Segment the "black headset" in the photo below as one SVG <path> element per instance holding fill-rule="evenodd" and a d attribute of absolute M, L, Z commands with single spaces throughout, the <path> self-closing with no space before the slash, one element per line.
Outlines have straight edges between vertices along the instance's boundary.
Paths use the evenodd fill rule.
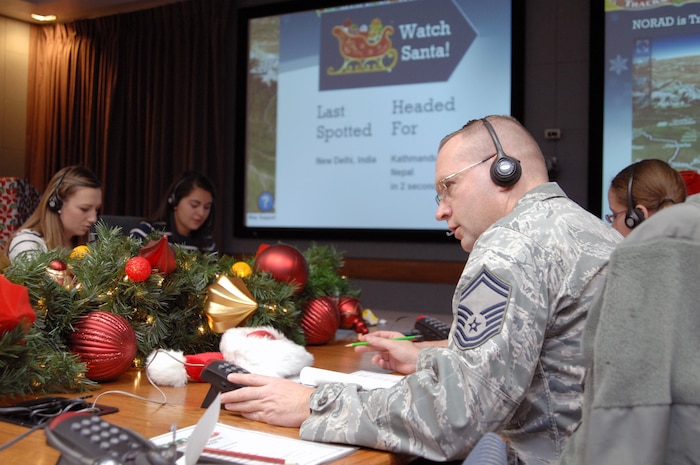
<path fill-rule="evenodd" d="M 625 224 L 629 229 L 633 229 L 644 221 L 645 218 L 643 213 L 640 209 L 636 208 L 632 193 L 633 181 L 634 169 L 634 165 L 631 170 L 628 185 L 628 208 L 625 217 Z"/>
<path fill-rule="evenodd" d="M 177 182 L 173 188 L 166 202 L 171 206 L 176 206 L 180 199 L 176 194 L 178 189 L 182 186 L 184 182 L 190 180 L 192 176 L 190 175 L 186 175 Z"/>
<path fill-rule="evenodd" d="M 50 210 L 55 212 L 59 212 L 63 205 L 63 201 L 58 197 L 58 191 L 64 178 L 68 172 L 68 170 L 63 173 L 57 182 L 47 202 L 47 205 Z"/>
<path fill-rule="evenodd" d="M 37 426 L 45 424 L 54 418 L 64 413 L 72 411 L 95 411 L 88 402 L 81 398 L 72 399 L 55 397 L 57 398 L 51 398 L 39 399 L 5 407 L 0 407 L 0 415 L 4 419 L 22 426 Z"/>
<path fill-rule="evenodd" d="M 487 119 L 483 118 L 482 120 L 489 133 L 497 151 L 497 157 L 492 164 L 490 170 L 491 177 L 494 183 L 499 186 L 506 187 L 512 186 L 520 179 L 522 172 L 520 161 L 504 153 L 502 147 L 494 129 Z"/>

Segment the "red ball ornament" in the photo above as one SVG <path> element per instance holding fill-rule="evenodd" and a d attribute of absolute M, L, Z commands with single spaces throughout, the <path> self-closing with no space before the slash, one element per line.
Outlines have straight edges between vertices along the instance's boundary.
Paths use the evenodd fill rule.
<path fill-rule="evenodd" d="M 362 306 L 359 299 L 355 297 L 345 296 L 346 297 L 341 297 L 338 303 L 338 308 L 340 315 L 340 329 L 352 329 L 361 334 L 367 334 L 369 331 L 362 317 Z"/>
<path fill-rule="evenodd" d="M 312 299 L 305 305 L 304 310 L 300 324 L 304 332 L 307 344 L 312 345 L 318 345 L 327 343 L 334 338 L 335 334 L 339 327 L 340 319 L 338 310 L 334 301 L 330 297 L 324 296 Z"/>
<path fill-rule="evenodd" d="M 88 314 L 80 319 L 69 339 L 69 345 L 73 353 L 77 354 L 82 362 L 86 364 L 88 370 L 86 374 L 87 378 L 97 382 L 113 380 L 117 378 L 127 371 L 131 365 L 137 352 L 137 343 L 134 330 L 126 319 L 120 315 L 104 312 L 96 311 Z"/>
<path fill-rule="evenodd" d="M 139 256 L 132 258 L 128 260 L 125 266 L 125 270 L 126 274 L 132 281 L 137 282 L 141 282 L 146 280 L 150 276 L 152 271 L 152 267 L 150 263 L 146 258 Z"/>
<path fill-rule="evenodd" d="M 255 260 L 255 267 L 258 271 L 270 273 L 275 280 L 296 285 L 296 289 L 295 294 L 299 294 L 307 284 L 309 273 L 308 263 L 302 253 L 294 247 L 282 244 L 276 244 L 268 247 L 258 253 Z"/>
<path fill-rule="evenodd" d="M 67 269 L 67 267 L 65 263 L 59 260 L 53 260 L 49 262 L 49 266 L 52 270 L 59 271 L 63 271 Z"/>
<path fill-rule="evenodd" d="M 67 267 L 65 263 L 59 260 L 51 260 L 46 270 L 48 275 L 61 286 L 65 286 L 66 288 L 70 288 L 72 284 L 73 280 L 73 276 L 71 272 Z"/>

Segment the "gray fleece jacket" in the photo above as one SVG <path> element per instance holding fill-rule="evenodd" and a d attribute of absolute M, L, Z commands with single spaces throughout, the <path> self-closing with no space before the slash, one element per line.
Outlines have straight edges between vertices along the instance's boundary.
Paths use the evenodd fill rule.
<path fill-rule="evenodd" d="M 590 362 L 585 380 L 582 424 L 568 443 L 561 460 L 562 465 L 700 464 L 700 194 L 688 198 L 688 202 L 659 211 L 635 229 L 612 254 L 604 288 L 589 314 L 583 340 L 584 354 Z"/>

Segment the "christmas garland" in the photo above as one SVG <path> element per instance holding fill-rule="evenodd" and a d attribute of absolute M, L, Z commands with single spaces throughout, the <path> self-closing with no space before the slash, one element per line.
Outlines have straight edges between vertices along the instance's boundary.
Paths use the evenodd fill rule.
<path fill-rule="evenodd" d="M 358 296 L 359 292 L 338 272 L 343 264 L 343 255 L 331 247 L 313 245 L 302 253 L 308 272 L 307 283 L 298 283 L 298 276 L 281 276 L 256 265 L 256 257 L 238 258 L 188 251 L 176 246 L 168 246 L 176 263 L 169 273 L 149 270 L 142 277 L 131 267 L 134 258 L 143 253 L 144 243 L 123 235 L 119 228 L 109 228 L 98 222 L 96 229 L 98 242 L 69 251 L 58 249 L 37 254 L 27 260 L 15 260 L 3 273 L 9 281 L 26 287 L 37 318 L 27 333 L 20 327 L 0 333 L 0 398 L 86 390 L 98 384 L 85 376 L 89 368 L 71 349 L 71 339 L 81 318 L 94 312 L 107 312 L 124 318 L 133 329 L 136 337 L 135 366 L 143 366 L 146 357 L 156 349 L 164 348 L 191 353 L 219 351 L 220 332 L 212 331 L 207 313 L 208 291 L 221 280 L 228 280 L 252 298 L 252 312 L 241 324 L 247 326 L 272 326 L 294 342 L 304 345 L 306 341 L 301 322 L 305 306 L 309 301 L 322 296 Z M 148 237 L 155 242 L 158 236 Z"/>

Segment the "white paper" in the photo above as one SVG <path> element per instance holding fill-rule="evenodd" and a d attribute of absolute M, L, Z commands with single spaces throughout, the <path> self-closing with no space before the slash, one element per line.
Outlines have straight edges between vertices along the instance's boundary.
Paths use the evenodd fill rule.
<path fill-rule="evenodd" d="M 334 382 L 359 384 L 365 390 L 370 390 L 380 388 L 387 388 L 394 385 L 403 378 L 403 376 L 386 373 L 363 370 L 356 371 L 350 374 L 329 370 L 312 367 L 306 367 L 301 370 L 299 378 L 300 383 L 310 386 L 317 386 L 321 384 Z"/>
<path fill-rule="evenodd" d="M 359 448 L 350 446 L 341 446 L 307 441 L 235 427 L 221 423 L 216 423 L 214 430 L 205 447 L 210 448 L 284 459 L 288 463 L 299 465 L 319 465 L 327 463 L 349 454 Z M 196 426 L 196 425 L 177 430 L 176 441 L 179 450 L 184 450 Z M 202 456 L 214 457 L 231 463 L 240 464 L 260 465 L 260 461 L 231 457 L 203 452 Z M 172 433 L 167 433 L 151 439 L 153 443 L 159 446 L 165 446 L 172 443 Z"/>
<path fill-rule="evenodd" d="M 196 464 L 215 428 L 220 412 L 221 404 L 220 399 L 221 393 L 218 393 L 217 395 L 195 426 L 191 435 L 187 443 L 184 456 L 177 460 L 176 465 L 194 465 Z"/>

